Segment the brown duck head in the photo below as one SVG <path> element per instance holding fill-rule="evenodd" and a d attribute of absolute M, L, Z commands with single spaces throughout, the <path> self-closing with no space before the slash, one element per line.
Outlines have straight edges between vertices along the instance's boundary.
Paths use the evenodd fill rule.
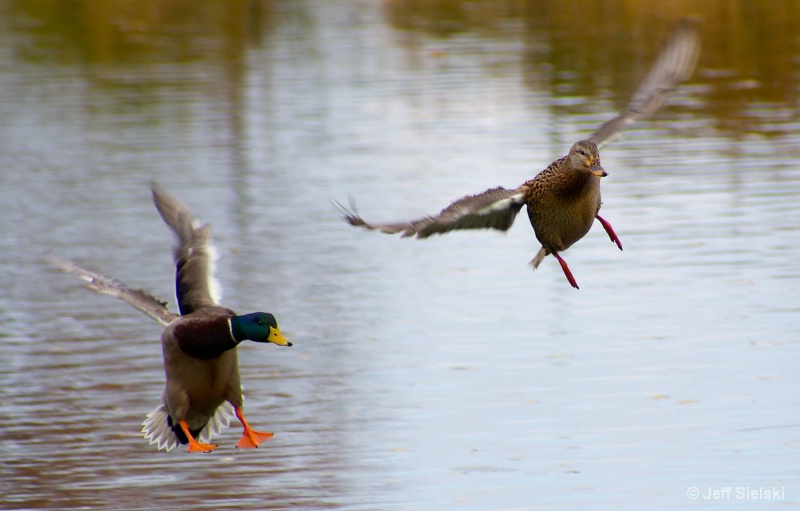
<path fill-rule="evenodd" d="M 579 171 L 590 173 L 598 177 L 604 177 L 608 175 L 601 165 L 598 147 L 595 143 L 588 140 L 584 140 L 576 143 L 571 147 L 567 157 L 572 168 Z"/>

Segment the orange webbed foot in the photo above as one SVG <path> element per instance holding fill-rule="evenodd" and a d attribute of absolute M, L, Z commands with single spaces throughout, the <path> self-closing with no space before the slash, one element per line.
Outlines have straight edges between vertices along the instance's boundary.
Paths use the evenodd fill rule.
<path fill-rule="evenodd" d="M 269 439 L 275 435 L 270 432 L 262 432 L 253 430 L 248 428 L 245 431 L 241 439 L 236 446 L 238 448 L 257 448 L 259 444 Z"/>
<path fill-rule="evenodd" d="M 243 412 L 240 407 L 235 407 L 235 414 L 242 424 L 244 431 L 243 436 L 236 446 L 238 448 L 256 448 L 263 442 L 273 437 L 275 435 L 270 432 L 262 432 L 254 430 L 249 426 L 244 416 Z"/>
<path fill-rule="evenodd" d="M 191 434 L 188 425 L 185 420 L 181 419 L 179 422 L 180 427 L 186 436 L 189 442 L 188 452 L 210 452 L 217 448 L 217 445 L 202 443 L 198 442 Z"/>
<path fill-rule="evenodd" d="M 189 445 L 188 452 L 210 452 L 216 449 L 217 445 L 202 443 L 196 441 L 191 438 Z"/>
<path fill-rule="evenodd" d="M 553 254 L 556 258 L 560 264 L 563 271 L 566 277 L 569 282 L 575 289 L 579 289 L 578 285 L 567 265 L 566 261 L 556 252 L 553 252 Z"/>
<path fill-rule="evenodd" d="M 613 242 L 617 245 L 620 250 L 623 250 L 621 242 L 610 224 L 610 223 L 598 215 L 596 217 L 597 219 L 605 229 L 611 240 Z"/>

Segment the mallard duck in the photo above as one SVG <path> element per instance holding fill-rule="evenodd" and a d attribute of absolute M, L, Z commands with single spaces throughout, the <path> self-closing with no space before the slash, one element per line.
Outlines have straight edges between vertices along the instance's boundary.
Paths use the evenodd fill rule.
<path fill-rule="evenodd" d="M 664 46 L 659 57 L 629 105 L 612 120 L 604 124 L 587 139 L 574 143 L 567 155 L 555 161 L 532 179 L 513 189 L 499 187 L 456 200 L 438 214 L 410 221 L 389 223 L 370 223 L 361 218 L 352 206 L 348 209 L 340 206 L 345 220 L 352 225 L 391 234 L 402 233 L 403 237 L 415 236 L 421 238 L 463 229 L 493 229 L 505 231 L 510 228 L 521 208 L 526 205 L 529 219 L 541 248 L 530 264 L 536 269 L 546 256 L 552 254 L 558 261 L 569 283 L 578 290 L 578 285 L 567 264 L 560 254 L 582 238 L 590 229 L 596 218 L 620 250 L 623 245 L 608 221 L 598 215 L 601 206 L 600 179 L 608 175 L 601 163 L 599 150 L 623 129 L 637 120 L 650 116 L 661 106 L 670 92 L 693 73 L 699 54 L 699 37 L 696 22 L 684 19 L 679 21 Z"/>
<path fill-rule="evenodd" d="M 236 346 L 244 340 L 287 346 L 293 345 L 282 334 L 273 315 L 264 311 L 241 315 L 217 304 L 219 286 L 213 275 L 215 254 L 209 225 L 201 225 L 183 202 L 153 184 L 152 193 L 156 208 L 179 240 L 174 252 L 176 268 L 176 296 L 180 314 L 171 313 L 163 302 L 144 291 L 131 289 L 120 282 L 86 270 L 68 260 L 51 255 L 47 258 L 57 267 L 89 282 L 88 288 L 100 293 L 116 296 L 144 313 L 165 327 L 162 337 L 162 347 L 166 378 L 166 386 L 159 406 L 147 415 L 142 428 L 145 438 L 160 449 L 171 450 L 181 444 L 188 444 L 188 452 L 210 452 L 218 446 L 208 443 L 235 415 L 245 429 L 237 448 L 254 448 L 274 434 L 253 430 L 245 420 Z"/>

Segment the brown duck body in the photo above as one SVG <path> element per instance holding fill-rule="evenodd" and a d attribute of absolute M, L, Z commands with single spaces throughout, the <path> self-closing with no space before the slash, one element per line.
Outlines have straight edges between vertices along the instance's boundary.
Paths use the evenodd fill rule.
<path fill-rule="evenodd" d="M 529 218 L 537 239 L 547 251 L 548 254 L 565 250 L 582 238 L 588 233 L 601 206 L 600 177 L 571 167 L 568 157 L 563 157 L 552 164 L 538 175 L 521 186 Z"/>
<path fill-rule="evenodd" d="M 601 204 L 600 185 L 600 178 L 607 175 L 600 163 L 599 151 L 596 144 L 590 140 L 582 140 L 573 145 L 566 156 L 555 161 L 533 179 L 525 183 L 517 189 L 520 202 L 526 205 L 530 222 L 542 247 L 530 264 L 536 269 L 546 256 L 552 254 L 558 261 L 566 277 L 572 286 L 577 289 L 578 285 L 566 262 L 559 254 L 586 235 L 593 224 L 595 217 L 599 220 L 611 239 L 622 250 L 622 245 L 609 223 L 598 215 Z"/>
<path fill-rule="evenodd" d="M 230 319 L 235 314 L 231 309 L 215 306 L 206 306 L 189 315 L 181 317 L 169 325 L 162 334 L 162 348 L 167 382 L 163 397 L 163 401 L 169 414 L 169 424 L 182 443 L 189 442 L 178 425 L 180 419 L 185 420 L 193 436 L 197 437 L 222 404 L 227 401 L 237 409 L 243 405 L 236 347 L 238 343 L 231 334 Z M 230 342 L 222 342 L 228 338 Z"/>
<path fill-rule="evenodd" d="M 536 238 L 546 251 L 546 255 L 566 250 L 589 232 L 600 208 L 600 176 L 592 172 L 592 167 L 602 171 L 597 146 L 588 140 L 576 143 L 568 155 L 555 161 L 532 179 L 524 183 L 520 188 Z M 585 157 L 579 158 L 585 152 Z"/>

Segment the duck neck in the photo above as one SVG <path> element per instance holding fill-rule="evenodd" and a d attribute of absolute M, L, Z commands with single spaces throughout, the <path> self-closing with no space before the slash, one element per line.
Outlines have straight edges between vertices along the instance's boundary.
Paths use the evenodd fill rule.
<path fill-rule="evenodd" d="M 599 186 L 599 178 L 586 172 L 574 170 L 574 175 L 572 179 L 568 180 L 568 186 L 564 187 L 562 194 L 567 197 L 581 197 L 594 187 Z"/>
<path fill-rule="evenodd" d="M 243 341 L 248 340 L 248 336 L 244 328 L 240 318 L 237 316 L 233 316 L 228 319 L 228 324 L 232 340 L 237 345 Z"/>

